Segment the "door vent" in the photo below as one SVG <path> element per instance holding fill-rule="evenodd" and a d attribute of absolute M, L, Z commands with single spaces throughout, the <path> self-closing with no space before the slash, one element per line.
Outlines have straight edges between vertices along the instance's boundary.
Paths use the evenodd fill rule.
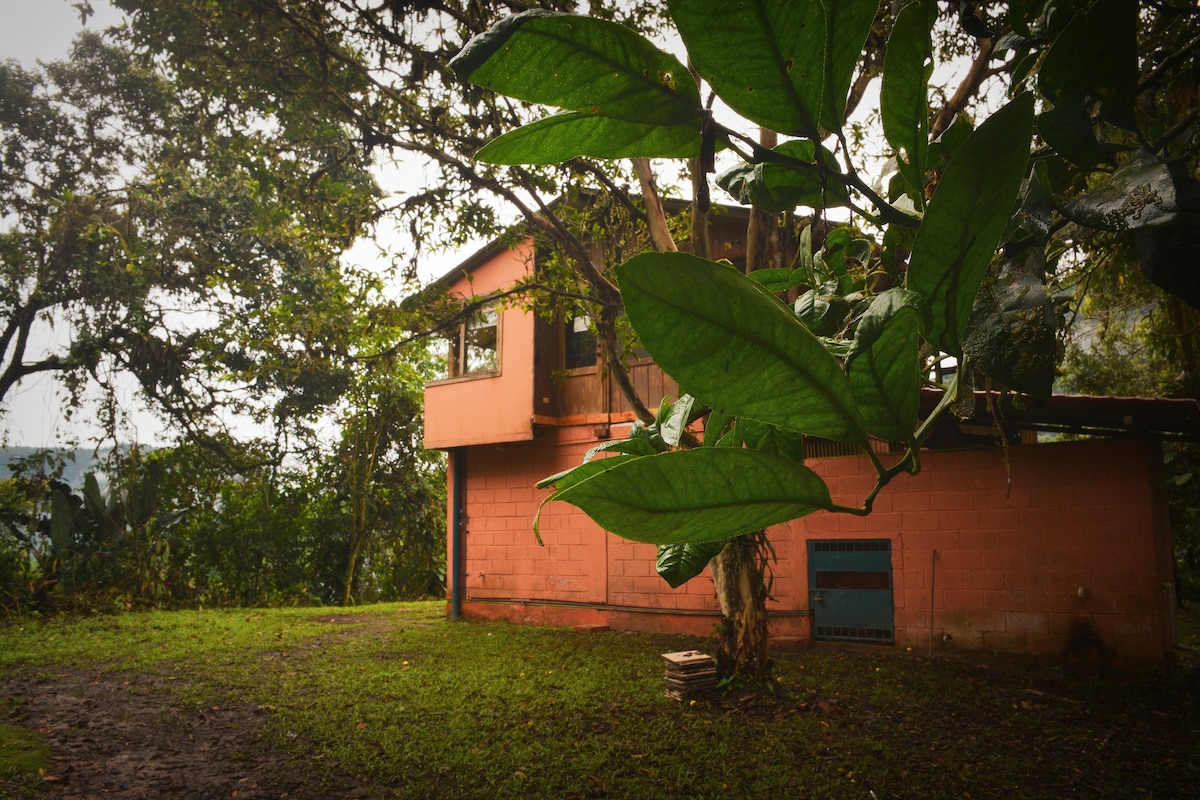
<path fill-rule="evenodd" d="M 837 540 L 835 541 L 819 541 L 810 543 L 814 551 L 819 552 L 890 552 L 890 540 Z"/>
<path fill-rule="evenodd" d="M 826 640 L 867 641 L 881 643 L 893 643 L 893 631 L 888 629 L 854 628 L 817 625 L 816 630 L 816 638 Z"/>

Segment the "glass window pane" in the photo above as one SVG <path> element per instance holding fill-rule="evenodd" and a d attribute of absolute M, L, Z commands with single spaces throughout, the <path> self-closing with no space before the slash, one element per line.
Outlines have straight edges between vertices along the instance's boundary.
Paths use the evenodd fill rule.
<path fill-rule="evenodd" d="M 482 309 L 467 323 L 464 372 L 469 373 L 496 370 L 498 365 L 498 314 L 494 308 Z"/>
<path fill-rule="evenodd" d="M 594 366 L 597 361 L 597 353 L 596 338 L 590 327 L 586 316 L 578 314 L 567 321 L 565 332 L 565 351 L 564 368 L 571 369 Z"/>
<path fill-rule="evenodd" d="M 886 590 L 891 589 L 889 573 L 878 571 L 816 571 L 815 578 L 816 589 L 831 589 Z"/>

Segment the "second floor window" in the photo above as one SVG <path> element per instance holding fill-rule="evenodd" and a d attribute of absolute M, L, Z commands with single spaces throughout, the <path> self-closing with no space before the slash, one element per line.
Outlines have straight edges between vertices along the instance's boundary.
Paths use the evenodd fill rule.
<path fill-rule="evenodd" d="M 472 317 L 463 323 L 459 327 L 448 339 L 448 351 L 447 355 L 448 377 L 457 377 L 477 373 L 493 372 L 498 370 L 498 336 L 499 318 L 496 309 L 492 307 L 485 307 L 476 312 Z"/>

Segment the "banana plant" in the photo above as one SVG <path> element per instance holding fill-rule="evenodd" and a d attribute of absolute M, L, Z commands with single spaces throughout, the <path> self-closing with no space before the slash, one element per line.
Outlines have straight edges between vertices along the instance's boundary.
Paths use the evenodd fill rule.
<path fill-rule="evenodd" d="M 42 568 L 49 574 L 66 581 L 72 588 L 107 569 L 133 596 L 146 597 L 162 590 L 162 565 L 169 556 L 169 542 L 162 532 L 183 518 L 187 509 L 162 513 L 158 506 L 158 488 L 162 468 L 151 460 L 137 476 L 111 488 L 106 497 L 94 472 L 85 473 L 82 490 L 76 495 L 66 484 L 56 483 L 50 493 L 50 513 L 44 524 L 50 546 Z"/>

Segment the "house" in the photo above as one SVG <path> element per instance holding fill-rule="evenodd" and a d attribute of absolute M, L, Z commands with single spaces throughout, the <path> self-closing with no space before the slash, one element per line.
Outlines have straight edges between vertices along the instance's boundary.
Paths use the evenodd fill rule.
<path fill-rule="evenodd" d="M 773 635 L 803 642 L 822 640 L 862 641 L 911 647 L 1044 654 L 1091 647 L 1123 660 L 1161 659 L 1175 642 L 1173 560 L 1159 441 L 1162 437 L 1200 438 L 1200 409 L 1196 402 L 1094 397 L 1056 397 L 1047 402 L 997 403 L 980 394 L 975 418 L 945 421 L 923 454 L 920 474 L 898 478 L 885 488 L 866 517 L 820 512 L 770 530 L 776 554 L 769 611 Z M 447 376 L 426 385 L 425 446 L 449 451 L 449 605 L 452 616 L 557 625 L 603 625 L 620 629 L 708 634 L 720 616 L 708 572 L 674 590 L 654 573 L 655 548 L 607 534 L 575 507 L 555 502 L 541 510 L 542 547 L 536 542 L 531 522 L 546 491 L 534 488 L 539 479 L 579 464 L 588 450 L 606 439 L 625 436 L 634 414 L 597 360 L 597 345 L 584 319 L 567 312 L 551 322 L 515 306 L 484 306 L 447 337 Z M 483 301 L 538 270 L 538 254 L 531 239 L 513 245 L 492 243 L 441 279 L 450 292 Z M 828 482 L 836 502 L 857 505 L 874 484 L 870 462 L 825 442 L 807 463 Z M 640 398 L 651 408 L 679 392 L 672 380 L 646 359 L 632 361 L 631 376 Z M 721 246 L 735 261 L 744 249 L 744 220 L 730 218 Z M 1049 443 L 1039 440 L 1038 430 L 1089 435 L 1087 439 Z M 933 394 L 922 397 L 928 409 L 938 400 Z"/>

